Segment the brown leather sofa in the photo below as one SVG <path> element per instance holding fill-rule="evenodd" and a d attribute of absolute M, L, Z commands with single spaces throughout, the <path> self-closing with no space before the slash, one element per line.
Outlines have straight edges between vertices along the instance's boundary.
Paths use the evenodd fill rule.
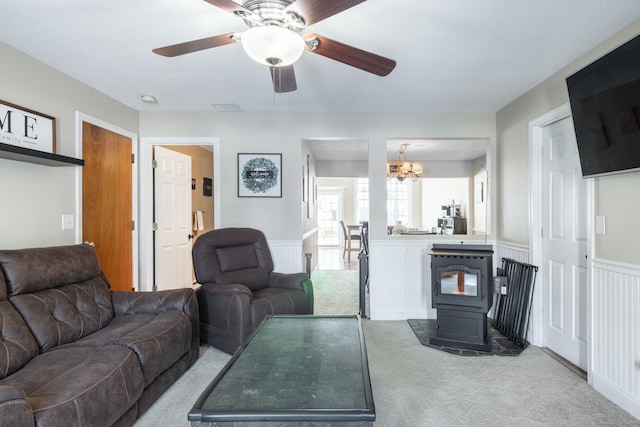
<path fill-rule="evenodd" d="M 133 292 L 111 291 L 92 247 L 87 244 L 55 247 L 0 251 L 0 426 L 130 426 L 178 378 L 196 361 L 199 352 L 198 311 L 195 293 L 191 288 L 158 292 Z"/>
<path fill-rule="evenodd" d="M 200 312 L 200 323 L 201 341 L 228 353 L 234 353 L 267 315 L 278 314 L 313 314 L 313 289 L 312 282 L 305 273 L 295 273 L 287 274 L 275 272 L 272 257 L 264 234 L 259 230 L 248 228 L 223 228 L 204 233 L 196 239 L 193 248 L 193 260 L 196 279 L 202 286 L 197 293 Z"/>

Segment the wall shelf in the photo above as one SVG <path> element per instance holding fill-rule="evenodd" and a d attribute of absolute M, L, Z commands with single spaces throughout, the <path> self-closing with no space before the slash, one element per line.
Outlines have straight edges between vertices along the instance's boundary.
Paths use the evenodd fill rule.
<path fill-rule="evenodd" d="M 37 164 L 56 167 L 67 166 L 84 166 L 84 160 L 46 152 L 0 143 L 0 158 Z"/>

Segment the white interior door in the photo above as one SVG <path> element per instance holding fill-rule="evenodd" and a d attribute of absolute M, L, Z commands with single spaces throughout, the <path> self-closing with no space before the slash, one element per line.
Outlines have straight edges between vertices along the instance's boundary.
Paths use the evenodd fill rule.
<path fill-rule="evenodd" d="M 154 207 L 155 212 L 154 221 L 157 225 L 155 233 L 155 282 L 158 290 L 187 287 L 192 285 L 192 269 L 191 246 L 192 233 L 191 186 L 191 157 L 159 146 L 154 146 L 154 158 L 157 164 L 154 170 Z"/>
<path fill-rule="evenodd" d="M 582 178 L 575 136 L 571 118 L 569 117 L 543 128 L 542 195 L 542 214 L 543 235 L 542 239 L 543 291 L 543 345 L 576 365 L 586 371 L 588 358 L 587 347 L 587 315 L 588 291 L 586 259 L 587 251 L 587 184 Z"/>

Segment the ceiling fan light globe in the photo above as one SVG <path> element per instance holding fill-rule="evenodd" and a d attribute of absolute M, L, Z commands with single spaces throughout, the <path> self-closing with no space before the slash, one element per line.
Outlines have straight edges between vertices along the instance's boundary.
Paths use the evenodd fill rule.
<path fill-rule="evenodd" d="M 304 51 L 305 43 L 300 35 L 292 31 L 276 26 L 262 26 L 251 28 L 244 32 L 241 39 L 242 46 L 247 54 L 255 61 L 265 65 L 272 66 L 277 62 L 276 66 L 286 66 L 292 64 L 298 60 Z"/>

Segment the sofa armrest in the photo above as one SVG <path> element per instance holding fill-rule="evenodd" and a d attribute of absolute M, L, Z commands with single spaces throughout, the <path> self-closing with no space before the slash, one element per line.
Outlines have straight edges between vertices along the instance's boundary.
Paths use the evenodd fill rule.
<path fill-rule="evenodd" d="M 197 291 L 200 316 L 202 341 L 230 354 L 234 353 L 244 340 L 252 331 L 251 300 L 253 293 L 247 286 L 240 284 L 226 284 L 204 283 L 201 288 Z"/>
<path fill-rule="evenodd" d="M 196 292 L 191 288 L 176 289 L 152 292 L 139 292 L 111 291 L 112 304 L 114 309 L 115 316 L 131 315 L 136 314 L 157 314 L 162 312 L 174 310 L 183 312 L 190 318 L 192 336 L 191 340 L 190 351 L 189 366 L 191 366 L 199 356 L 199 339 L 200 331 L 198 302 L 196 296 Z"/>
<path fill-rule="evenodd" d="M 26 399 L 26 395 L 22 390 L 15 387 L 0 385 L 0 427 L 29 426 L 34 426 L 35 424 L 32 411 L 30 406 Z"/>
<path fill-rule="evenodd" d="M 184 288 L 180 289 L 176 289 L 152 292 L 141 292 L 111 291 L 111 297 L 115 315 L 118 316 L 130 314 L 155 314 L 166 311 L 175 310 L 189 312 L 189 305 L 193 303 L 195 294 L 194 290 L 190 288 Z"/>

